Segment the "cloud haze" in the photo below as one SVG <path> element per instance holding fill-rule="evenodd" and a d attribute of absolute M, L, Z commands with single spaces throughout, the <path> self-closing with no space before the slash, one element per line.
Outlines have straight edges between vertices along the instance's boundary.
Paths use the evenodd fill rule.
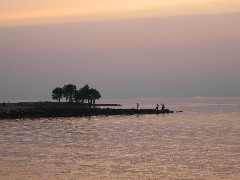
<path fill-rule="evenodd" d="M 233 14 L 209 15 L 149 18 L 142 19 L 120 20 L 97 22 L 90 22 L 68 23 L 56 25 L 45 25 L 6 27 L 0 29 L 0 99 L 51 99 L 51 89 L 57 86 L 61 86 L 67 83 L 73 83 L 82 86 L 86 83 L 100 90 L 105 98 L 166 97 L 217 96 L 240 96 L 240 85 L 239 81 L 240 73 L 240 34 L 240 13 Z"/>
<path fill-rule="evenodd" d="M 218 14 L 240 12 L 240 4 L 239 0 L 147 0 L 100 0 L 83 0 L 79 1 L 73 0 L 43 0 L 39 1 L 25 0 L 1 0 L 0 7 L 0 26 L 11 26 L 27 24 L 52 24 L 66 22 L 82 21 L 117 20 L 121 19 L 142 18 L 150 17 L 169 16 L 191 15 L 202 14 Z"/>

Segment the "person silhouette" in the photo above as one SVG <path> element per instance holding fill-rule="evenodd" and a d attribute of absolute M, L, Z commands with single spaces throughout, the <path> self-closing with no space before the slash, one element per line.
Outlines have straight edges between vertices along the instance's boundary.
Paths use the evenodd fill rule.
<path fill-rule="evenodd" d="M 156 105 L 156 110 L 158 110 L 159 106 L 159 104 Z"/>
<path fill-rule="evenodd" d="M 161 106 L 162 104 L 162 109 L 160 110 L 164 111 L 165 110 L 165 106 L 162 102 Z"/>
<path fill-rule="evenodd" d="M 139 107 L 139 103 L 137 103 L 137 110 Z"/>

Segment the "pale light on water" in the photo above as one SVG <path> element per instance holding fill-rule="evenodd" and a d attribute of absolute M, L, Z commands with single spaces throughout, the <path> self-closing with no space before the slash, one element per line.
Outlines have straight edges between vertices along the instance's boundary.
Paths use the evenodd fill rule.
<path fill-rule="evenodd" d="M 182 108 L 176 110 L 183 110 L 187 109 L 186 112 L 166 115 L 152 115 L 118 116 L 83 118 L 23 120 L 11 121 L 6 120 L 0 121 L 0 178 L 3 179 L 240 179 L 240 103 L 239 99 L 231 100 L 204 101 L 199 103 L 191 102 L 182 99 L 177 101 L 166 100 L 171 108 L 169 109 Z M 151 103 L 147 103 L 143 106 L 151 106 Z M 136 100 L 131 100 L 133 106 Z"/>

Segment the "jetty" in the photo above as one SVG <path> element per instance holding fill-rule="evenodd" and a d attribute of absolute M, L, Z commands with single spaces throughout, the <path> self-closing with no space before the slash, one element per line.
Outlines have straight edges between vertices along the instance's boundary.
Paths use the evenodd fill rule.
<path fill-rule="evenodd" d="M 86 117 L 97 116 L 104 115 L 102 116 L 119 115 L 124 115 L 147 114 L 166 114 L 173 113 L 175 112 L 168 109 L 161 110 L 151 109 L 127 109 L 117 108 L 121 104 L 96 104 L 90 107 L 86 104 L 78 103 L 73 103 L 65 102 L 67 103 L 45 102 L 23 102 L 21 103 L 7 103 L 3 106 L 4 105 L 0 106 L 0 119 L 14 119 L 37 118 L 44 118 L 67 117 Z M 111 107 L 115 106 L 115 108 Z"/>

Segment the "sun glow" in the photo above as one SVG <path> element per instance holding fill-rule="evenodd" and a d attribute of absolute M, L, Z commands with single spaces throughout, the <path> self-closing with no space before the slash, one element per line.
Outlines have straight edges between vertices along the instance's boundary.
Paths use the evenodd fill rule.
<path fill-rule="evenodd" d="M 240 4 L 239 0 L 148 0 L 150 1 L 142 0 L 101 0 L 103 1 L 95 0 L 85 0 L 81 1 L 69 0 L 64 0 L 60 1 L 54 0 L 44 0 L 37 3 L 32 1 L 26 0 L 19 1 L 15 0 L 2 0 L 0 4 L 0 25 L 22 24 L 49 23 L 71 21 L 93 21 L 100 20 L 123 19 L 147 17 L 164 16 L 170 16 L 189 15 L 198 14 L 221 13 L 240 12 Z"/>

